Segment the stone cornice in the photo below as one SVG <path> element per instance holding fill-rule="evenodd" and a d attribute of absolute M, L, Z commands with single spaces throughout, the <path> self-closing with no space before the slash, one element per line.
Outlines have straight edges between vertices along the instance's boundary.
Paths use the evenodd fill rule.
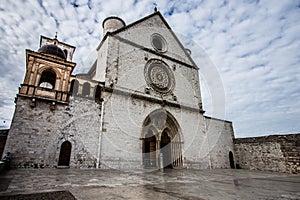
<path fill-rule="evenodd" d="M 184 62 L 171 57 L 167 55 L 162 54 L 151 49 L 135 43 L 121 37 L 116 35 L 110 35 L 114 38 L 120 41 L 121 42 L 125 43 L 140 49 L 145 51 L 156 55 L 172 61 L 192 69 L 198 70 L 198 67 L 188 64 Z"/>
<path fill-rule="evenodd" d="M 163 106 L 168 106 L 182 109 L 189 110 L 194 112 L 198 112 L 202 114 L 206 113 L 205 112 L 205 111 L 198 108 L 194 108 L 189 106 L 183 105 L 177 102 L 170 101 L 168 100 L 162 99 L 148 95 L 141 93 L 135 93 L 117 88 L 105 87 L 102 89 L 104 92 L 108 92 L 121 95 L 128 96 L 133 97 L 131 98 L 139 99 L 155 103 L 159 104 Z"/>
<path fill-rule="evenodd" d="M 37 52 L 31 51 L 33 50 L 26 49 L 26 60 L 28 63 L 29 56 L 33 56 L 33 57 L 48 61 L 60 64 L 68 67 L 72 67 L 72 69 L 74 69 L 76 65 L 76 63 L 68 61 L 62 59 L 58 59 L 55 57 L 50 55 L 42 54 Z"/>
<path fill-rule="evenodd" d="M 19 94 L 21 93 L 17 94 L 17 97 L 21 97 L 31 99 L 37 99 L 48 102 L 55 102 L 61 104 L 67 105 L 70 103 L 68 102 L 60 101 L 55 99 L 39 96 L 33 95 Z"/>

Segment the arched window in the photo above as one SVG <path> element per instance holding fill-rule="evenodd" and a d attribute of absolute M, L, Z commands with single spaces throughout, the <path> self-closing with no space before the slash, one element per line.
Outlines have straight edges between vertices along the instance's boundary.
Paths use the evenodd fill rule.
<path fill-rule="evenodd" d="M 74 79 L 71 81 L 70 87 L 70 91 L 68 91 L 72 94 L 77 95 L 79 86 L 79 84 L 78 80 Z"/>
<path fill-rule="evenodd" d="M 42 73 L 39 83 L 39 87 L 47 88 L 50 89 L 54 89 L 55 87 L 56 77 L 56 73 L 54 71 L 50 70 L 44 70 Z"/>
<path fill-rule="evenodd" d="M 101 99 L 101 89 L 99 85 L 97 85 L 94 90 L 94 93 L 95 101 L 100 101 Z"/>
<path fill-rule="evenodd" d="M 90 95 L 90 84 L 87 82 L 86 81 L 83 85 L 82 90 L 82 96 L 87 97 Z"/>
<path fill-rule="evenodd" d="M 65 48 L 63 51 L 65 55 L 66 58 L 68 58 L 68 52 Z"/>

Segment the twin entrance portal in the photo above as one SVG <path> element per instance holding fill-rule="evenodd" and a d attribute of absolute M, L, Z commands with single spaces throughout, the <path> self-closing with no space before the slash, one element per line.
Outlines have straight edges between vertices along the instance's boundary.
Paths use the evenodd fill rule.
<path fill-rule="evenodd" d="M 160 140 L 157 140 L 157 136 L 155 136 L 150 130 L 149 132 L 143 140 L 143 161 L 144 167 L 155 168 L 172 168 L 181 167 L 182 165 L 182 157 L 179 152 L 177 153 L 178 157 L 177 158 L 175 152 L 180 151 L 176 149 L 175 150 L 176 146 L 182 146 L 173 144 L 172 143 L 170 136 L 168 134 L 168 129 L 165 129 L 161 135 L 161 136 Z"/>
<path fill-rule="evenodd" d="M 182 146 L 183 142 L 179 124 L 172 115 L 163 109 L 160 109 L 155 111 L 148 115 L 144 121 L 141 140 L 142 140 L 142 154 L 143 164 L 145 168 L 180 168 L 183 166 L 182 157 Z M 58 166 L 69 166 L 72 148 L 72 144 L 68 141 L 64 141 L 61 146 L 58 164 Z"/>
<path fill-rule="evenodd" d="M 182 157 L 182 143 L 183 145 L 181 130 L 180 132 L 180 127 L 175 118 L 168 112 L 162 109 L 150 113 L 145 120 L 143 125 L 142 138 L 142 147 L 143 163 L 144 167 L 165 168 L 180 168 L 183 166 Z"/>

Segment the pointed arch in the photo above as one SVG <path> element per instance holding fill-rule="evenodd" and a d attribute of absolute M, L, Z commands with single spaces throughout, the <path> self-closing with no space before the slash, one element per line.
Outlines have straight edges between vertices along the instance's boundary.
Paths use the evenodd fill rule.
<path fill-rule="evenodd" d="M 175 117 L 168 111 L 164 109 L 157 109 L 148 114 L 146 118 L 144 119 L 142 127 L 141 138 L 145 138 L 145 134 L 148 132 L 146 130 L 150 129 L 154 132 L 158 132 L 162 133 L 162 131 L 166 128 L 167 128 L 171 131 L 169 132 L 171 139 L 175 139 L 176 136 L 176 141 L 179 142 L 183 143 L 184 139 L 182 133 L 181 128 Z M 157 135 L 157 139 L 161 140 L 160 139 L 161 134 Z"/>
<path fill-rule="evenodd" d="M 149 143 L 149 132 L 151 132 L 153 136 L 150 137 L 153 146 L 154 139 L 155 137 L 156 165 L 154 166 L 165 168 L 179 168 L 183 167 L 182 153 L 183 145 L 183 139 L 181 129 L 178 122 L 172 114 L 164 109 L 159 109 L 152 112 L 147 116 L 143 122 L 141 137 L 142 143 L 142 153 L 143 163 L 145 167 L 148 167 L 147 160 L 151 151 L 147 150 Z"/>

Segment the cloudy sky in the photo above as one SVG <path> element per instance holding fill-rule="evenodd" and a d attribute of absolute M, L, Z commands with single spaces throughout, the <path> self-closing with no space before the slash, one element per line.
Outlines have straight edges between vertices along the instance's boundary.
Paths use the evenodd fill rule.
<path fill-rule="evenodd" d="M 181 39 L 190 38 L 195 46 L 206 54 L 209 59 L 209 64 L 215 71 L 222 83 L 225 96 L 225 119 L 233 122 L 236 137 L 243 137 L 273 134 L 300 133 L 300 9 L 300 0 L 273 1 L 269 0 L 262 1 L 256 0 L 243 1 L 181 0 L 160 0 L 156 1 L 158 9 L 175 32 Z M 3 1 L 0 5 L 0 31 L 1 35 L 0 46 L 0 88 L 2 92 L 0 99 L 0 127 L 5 128 L 9 127 L 14 110 L 14 99 L 19 87 L 23 80 L 25 71 L 25 49 L 37 50 L 39 46 L 39 36 L 43 35 L 53 38 L 57 31 L 59 40 L 77 47 L 75 53 L 73 61 L 77 63 L 77 68 L 74 73 L 87 72 L 89 64 L 102 37 L 102 20 L 109 16 L 119 16 L 128 24 L 152 13 L 155 1 L 149 0 L 113 0 L 107 1 L 93 0 L 15 0 L 13 1 Z M 192 55 L 199 66 L 200 70 L 202 95 L 204 108 L 208 116 L 220 117 L 215 114 L 212 104 L 212 93 L 204 73 L 205 69 L 197 57 L 197 51 L 193 51 Z"/>

